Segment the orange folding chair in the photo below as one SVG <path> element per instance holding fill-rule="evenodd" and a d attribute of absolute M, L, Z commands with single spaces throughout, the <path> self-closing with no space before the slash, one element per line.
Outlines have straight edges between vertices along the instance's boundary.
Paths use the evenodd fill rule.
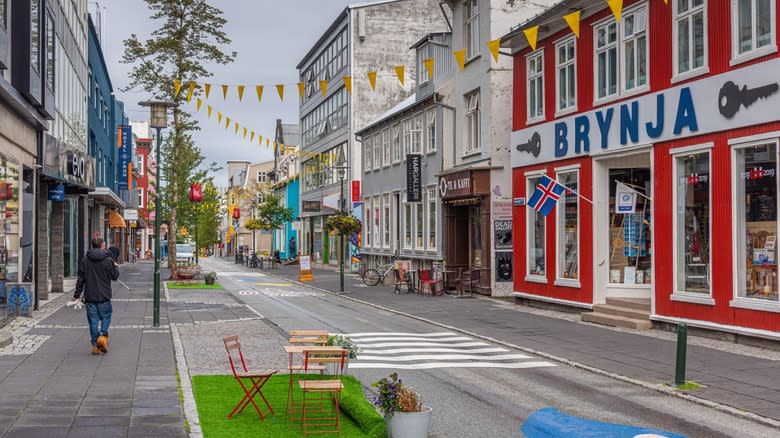
<path fill-rule="evenodd" d="M 325 330 L 299 330 L 290 330 L 290 337 L 289 341 L 291 345 L 308 346 L 326 346 L 329 333 Z M 293 373 L 300 373 L 304 371 L 303 364 L 298 364 L 294 363 L 290 354 L 290 361 L 288 365 L 288 370 L 290 375 L 288 392 L 287 413 L 291 412 L 293 401 L 292 391 L 293 387 Z M 317 370 L 323 375 L 325 371 L 325 366 L 321 364 L 309 364 L 309 370 Z"/>
<path fill-rule="evenodd" d="M 342 376 L 347 359 L 346 350 L 340 349 L 311 347 L 304 350 L 304 378 L 297 383 L 303 394 L 303 400 L 301 404 L 301 416 L 304 435 L 324 433 L 340 433 L 340 395 L 343 389 Z M 309 372 L 312 364 L 329 364 L 334 364 L 336 371 L 333 375 L 317 375 Z M 330 395 L 335 407 L 335 411 L 331 411 L 330 407 L 323 405 L 323 395 Z M 307 401 L 307 396 L 318 395 L 319 406 Z M 335 429 L 322 429 L 329 426 Z M 326 416 L 333 412 L 334 416 Z"/>
<path fill-rule="evenodd" d="M 266 370 L 252 371 L 248 370 L 241 350 L 241 346 L 238 340 L 238 335 L 223 337 L 223 339 L 233 374 L 245 394 L 227 417 L 228 419 L 232 418 L 235 414 L 240 413 L 251 403 L 263 421 L 266 418 L 255 401 L 255 396 L 259 395 L 267 406 L 271 414 L 274 414 L 273 409 L 265 397 L 262 392 L 262 388 L 277 370 Z M 233 358 L 236 351 L 243 371 L 240 372 L 236 370 L 236 360 Z M 244 384 L 248 380 L 252 385 Z"/>

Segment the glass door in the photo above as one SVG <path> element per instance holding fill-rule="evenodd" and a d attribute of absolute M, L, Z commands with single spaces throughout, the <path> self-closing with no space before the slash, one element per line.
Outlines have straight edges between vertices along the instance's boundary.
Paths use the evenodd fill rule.
<path fill-rule="evenodd" d="M 652 281 L 651 210 L 651 173 L 649 168 L 610 168 L 609 173 L 609 270 L 608 284 L 612 286 L 635 287 L 641 285 L 651 286 Z"/>

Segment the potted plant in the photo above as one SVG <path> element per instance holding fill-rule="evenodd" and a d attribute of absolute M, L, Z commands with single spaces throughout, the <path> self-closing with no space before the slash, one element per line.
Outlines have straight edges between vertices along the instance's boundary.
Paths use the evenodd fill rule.
<path fill-rule="evenodd" d="M 387 377 L 373 383 L 372 386 L 378 388 L 379 395 L 375 397 L 374 403 L 384 416 L 387 423 L 388 438 L 427 438 L 429 434 L 433 408 L 422 405 L 422 400 L 419 394 L 410 387 L 405 385 L 398 377 L 396 372 Z"/>
<path fill-rule="evenodd" d="M 361 350 L 353 340 L 349 336 L 337 335 L 329 335 L 327 341 L 326 346 L 336 346 L 344 348 L 346 351 L 348 360 L 344 366 L 344 373 L 348 371 L 349 360 L 356 359 Z M 332 375 L 336 373 L 336 364 L 328 363 L 326 366 L 328 373 Z"/>
<path fill-rule="evenodd" d="M 350 214 L 344 213 L 328 216 L 325 223 L 325 231 L 334 231 L 338 234 L 345 236 L 349 236 L 353 233 L 358 233 L 362 230 L 362 225 L 359 219 Z"/>
<path fill-rule="evenodd" d="M 216 272 L 212 271 L 205 273 L 204 276 L 205 284 L 209 285 L 213 285 L 215 282 L 217 276 Z"/>

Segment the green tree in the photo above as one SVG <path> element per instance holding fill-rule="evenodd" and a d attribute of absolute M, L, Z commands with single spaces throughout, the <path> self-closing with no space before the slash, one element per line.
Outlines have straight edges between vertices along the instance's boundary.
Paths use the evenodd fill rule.
<path fill-rule="evenodd" d="M 164 157 L 161 169 L 167 186 L 161 189 L 161 201 L 166 204 L 159 214 L 166 219 L 171 233 L 178 229 L 179 207 L 190 204 L 186 200 L 187 182 L 194 180 L 196 171 L 203 163 L 203 157 L 190 134 L 199 128 L 189 113 L 180 106 L 186 98 L 188 84 L 213 75 L 206 69 L 206 63 L 226 64 L 232 62 L 236 56 L 236 52 L 226 53 L 222 48 L 232 42 L 222 30 L 226 22 L 221 10 L 208 4 L 205 0 L 145 0 L 151 12 L 151 20 L 161 24 L 148 39 L 141 41 L 135 33 L 124 41 L 125 51 L 121 62 L 133 65 L 127 90 L 141 88 L 155 98 L 173 101 L 177 105 L 173 109 L 173 123 L 162 150 Z M 169 264 L 175 276 L 175 238 L 169 238 L 168 243 Z M 173 80 L 180 80 L 184 86 L 177 94 L 174 89 Z M 200 95 L 200 89 L 195 89 L 195 96 Z M 210 168 L 200 172 L 209 172 Z"/>
<path fill-rule="evenodd" d="M 281 197 L 271 193 L 269 193 L 264 195 L 264 202 L 259 205 L 256 216 L 258 221 L 272 230 L 276 230 L 282 228 L 285 223 L 294 220 L 293 209 L 282 206 Z"/>

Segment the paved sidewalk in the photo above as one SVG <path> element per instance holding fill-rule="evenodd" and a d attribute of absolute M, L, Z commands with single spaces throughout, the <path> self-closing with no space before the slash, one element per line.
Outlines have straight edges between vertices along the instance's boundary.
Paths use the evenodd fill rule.
<path fill-rule="evenodd" d="M 674 375 L 676 345 L 673 334 L 656 330 L 642 332 L 610 328 L 583 322 L 566 314 L 561 318 L 542 315 L 554 315 L 558 312 L 542 312 L 494 299 L 460 299 L 449 295 L 435 297 L 392 293 L 392 286 L 365 287 L 356 275 L 346 275 L 345 280 L 345 292 L 347 296 L 496 339 L 570 360 L 588 366 L 652 384 L 657 384 L 670 381 Z M 687 371 L 686 379 L 706 386 L 700 389 L 687 392 L 691 395 L 776 420 L 780 420 L 780 354 L 774 351 L 689 336 Z M 315 268 L 312 286 L 332 291 L 339 291 L 339 272 Z M 298 266 L 283 266 L 266 272 L 297 281 Z"/>
<path fill-rule="evenodd" d="M 113 316 L 110 330 L 110 347 L 107 355 L 92 355 L 85 312 L 63 307 L 70 293 L 50 303 L 36 315 L 37 323 L 27 318 L 12 322 L 15 340 L 13 345 L 0 350 L 0 437 L 101 437 L 187 437 L 179 395 L 174 351 L 168 319 L 193 321 L 184 304 L 166 305 L 165 299 L 161 300 L 161 328 L 152 327 L 152 291 L 153 265 L 149 262 L 120 265 L 120 278 L 131 290 L 113 282 Z"/>

